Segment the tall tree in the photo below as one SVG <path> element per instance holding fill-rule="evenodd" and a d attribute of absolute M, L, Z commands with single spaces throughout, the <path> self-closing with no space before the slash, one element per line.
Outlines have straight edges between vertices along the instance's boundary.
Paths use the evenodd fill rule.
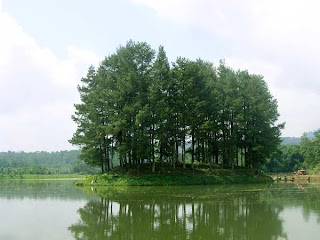
<path fill-rule="evenodd" d="M 245 161 L 245 166 L 255 168 L 260 163 L 265 161 L 281 142 L 280 137 L 280 132 L 284 125 L 285 124 L 277 124 L 279 114 L 277 110 L 277 101 L 273 98 L 268 89 L 267 85 L 263 79 L 263 77 L 259 75 L 250 75 L 246 72 L 239 73 L 241 82 L 240 87 L 240 91 L 241 105 L 242 107 L 239 118 L 239 125 L 241 133 L 242 145 L 244 149 Z"/>
<path fill-rule="evenodd" d="M 315 139 L 310 139 L 308 138 L 306 133 L 304 133 L 301 139 L 301 152 L 303 156 L 304 160 L 304 164 L 303 162 L 304 167 L 309 168 L 307 169 L 312 169 L 316 167 L 320 170 L 320 130 L 314 132 Z"/>
<path fill-rule="evenodd" d="M 167 103 L 168 87 L 171 79 L 170 76 L 170 66 L 164 48 L 160 45 L 156 59 L 152 67 L 152 79 L 149 90 L 149 103 L 150 111 L 151 127 L 150 132 L 151 138 L 152 152 L 153 170 L 154 172 L 156 154 L 160 155 L 159 156 L 159 161 L 163 164 L 163 157 L 169 155 L 169 151 L 170 145 L 168 137 L 169 137 L 169 128 L 167 119 L 169 118 L 169 111 Z"/>
<path fill-rule="evenodd" d="M 80 104 L 75 104 L 76 111 L 72 118 L 78 125 L 78 127 L 71 140 L 69 141 L 73 144 L 80 145 L 81 151 L 80 158 L 84 160 L 86 163 L 94 165 L 100 165 L 102 172 L 105 170 L 103 143 L 103 137 L 98 129 L 99 123 L 100 125 L 102 114 L 97 110 L 98 100 L 97 93 L 99 89 L 97 84 L 97 80 L 96 73 L 95 69 L 91 66 L 88 71 L 87 77 L 81 79 L 82 85 L 77 87 L 78 89 L 82 103 Z"/>
<path fill-rule="evenodd" d="M 146 43 L 129 41 L 126 45 L 121 47 L 113 54 L 105 58 L 101 63 L 97 71 L 92 67 L 88 71 L 87 77 L 82 79 L 82 85 L 78 88 L 82 103 L 75 105 L 76 111 L 72 119 L 79 125 L 70 142 L 81 146 L 82 150 L 80 157 L 88 163 L 101 166 L 101 171 L 109 171 L 113 165 L 113 158 L 116 151 L 119 156 L 121 166 L 136 164 L 139 171 L 139 164 L 146 160 L 151 164 L 154 172 L 156 161 L 169 161 L 174 168 L 181 158 L 184 168 L 190 153 L 192 166 L 196 160 L 200 162 L 221 164 L 228 166 L 242 165 L 255 168 L 268 157 L 277 147 L 280 142 L 279 135 L 283 125 L 276 123 L 278 119 L 277 103 L 270 93 L 262 76 L 250 74 L 246 71 L 235 71 L 229 67 L 222 61 L 216 70 L 211 64 L 200 59 L 193 61 L 180 57 L 170 66 L 164 50 L 160 45 L 156 59 L 154 50 Z"/>

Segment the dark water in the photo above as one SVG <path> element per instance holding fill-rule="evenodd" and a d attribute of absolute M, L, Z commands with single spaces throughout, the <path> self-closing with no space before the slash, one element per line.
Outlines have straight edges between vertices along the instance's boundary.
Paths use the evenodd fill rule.
<path fill-rule="evenodd" d="M 71 181 L 0 181 L 0 239 L 6 240 L 27 239 L 37 240 L 44 239 L 96 239 L 142 239 L 228 239 L 241 240 L 252 239 L 256 240 L 291 239 L 320 239 L 320 184 L 304 184 L 284 183 L 269 185 L 202 186 L 168 187 L 93 188 L 79 189 L 74 188 Z"/>

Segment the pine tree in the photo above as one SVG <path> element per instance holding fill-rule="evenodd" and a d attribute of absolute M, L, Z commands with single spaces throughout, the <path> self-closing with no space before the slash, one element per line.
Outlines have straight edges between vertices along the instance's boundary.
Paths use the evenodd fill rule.
<path fill-rule="evenodd" d="M 222 61 L 216 70 L 211 63 L 200 60 L 193 61 L 180 57 L 170 66 L 164 50 L 160 45 L 156 59 L 154 50 L 146 43 L 129 41 L 125 46 L 121 46 L 115 53 L 105 58 L 96 71 L 93 67 L 89 68 L 87 76 L 81 80 L 82 85 L 78 87 L 81 103 L 75 105 L 76 111 L 72 118 L 76 123 L 78 127 L 70 142 L 81 147 L 81 158 L 88 163 L 101 166 L 102 172 L 108 171 L 113 167 L 115 152 L 119 157 L 119 163 L 123 168 L 128 164 L 137 166 L 138 173 L 140 164 L 146 160 L 151 163 L 153 173 L 158 160 L 162 165 L 166 159 L 175 168 L 180 159 L 185 168 L 190 153 L 192 166 L 196 160 L 203 163 L 210 164 L 216 163 L 225 166 L 243 166 L 255 168 L 275 151 L 280 142 L 280 131 L 284 124 L 276 124 L 278 118 L 277 103 L 270 93 L 262 76 L 250 74 L 246 71 L 234 71 Z"/>

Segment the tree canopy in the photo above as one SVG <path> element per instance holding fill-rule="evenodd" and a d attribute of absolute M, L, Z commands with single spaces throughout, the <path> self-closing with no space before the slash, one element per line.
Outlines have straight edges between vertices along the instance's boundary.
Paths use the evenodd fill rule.
<path fill-rule="evenodd" d="M 120 46 L 115 52 L 104 59 L 97 69 L 90 67 L 86 77 L 82 78 L 78 89 L 82 103 L 74 105 L 76 110 L 72 118 L 77 123 L 77 129 L 70 142 L 81 147 L 80 158 L 89 164 L 101 166 L 102 172 L 108 171 L 115 166 L 115 153 L 119 158 L 119 163 L 121 167 L 128 165 L 138 165 L 147 162 L 155 169 L 155 163 L 170 163 L 174 169 L 179 163 L 185 167 L 187 163 L 201 162 L 207 164 L 220 164 L 226 167 L 242 166 L 254 168 L 265 161 L 280 143 L 280 131 L 284 124 L 277 124 L 278 117 L 277 102 L 271 94 L 262 75 L 251 74 L 247 71 L 236 71 L 229 67 L 222 60 L 216 68 L 212 63 L 201 60 L 190 60 L 179 56 L 176 61 L 170 64 L 162 45 L 157 52 L 144 42 L 136 42 L 129 40 L 125 46 Z"/>
<path fill-rule="evenodd" d="M 312 132 L 304 133 L 301 138 L 294 138 L 299 139 L 300 143 L 298 144 L 292 144 L 284 138 L 284 140 L 277 150 L 272 153 L 270 157 L 263 166 L 263 170 L 267 172 L 294 172 L 301 169 L 306 169 L 310 173 L 320 173 L 320 130 Z"/>

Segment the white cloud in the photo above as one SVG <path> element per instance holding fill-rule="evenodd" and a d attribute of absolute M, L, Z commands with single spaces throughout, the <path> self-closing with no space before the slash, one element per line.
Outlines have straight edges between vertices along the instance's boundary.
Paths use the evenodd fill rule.
<path fill-rule="evenodd" d="M 320 30 L 318 26 L 320 15 L 318 11 L 320 7 L 320 2 L 316 0 L 305 1 L 301 0 L 260 0 L 256 1 L 250 0 L 239 1 L 235 0 L 220 1 L 216 0 L 174 0 L 170 1 L 148 0 L 132 0 L 135 2 L 153 9 L 159 15 L 185 27 L 195 27 L 200 28 L 211 34 L 222 37 L 234 53 L 230 56 L 223 56 L 230 65 L 236 68 L 247 69 L 252 72 L 264 75 L 273 95 L 278 99 L 281 120 L 286 122 L 286 128 L 283 132 L 283 136 L 301 136 L 304 131 L 311 131 L 319 128 L 320 112 L 316 109 L 320 109 L 320 71 L 319 67 L 320 59 Z"/>
<path fill-rule="evenodd" d="M 226 64 L 234 69 L 247 70 L 251 73 L 263 75 L 268 85 L 271 89 L 276 88 L 277 82 L 278 77 L 279 78 L 280 74 L 282 74 L 283 70 L 281 67 L 261 59 L 246 59 L 232 56 L 225 58 L 225 60 Z"/>
<path fill-rule="evenodd" d="M 258 59 L 246 59 L 234 57 L 230 57 L 225 59 L 227 65 L 228 65 L 235 69 L 247 69 L 251 73 L 263 75 L 273 96 L 278 100 L 278 109 L 280 114 L 279 123 L 286 122 L 286 127 L 282 134 L 285 136 L 294 136 L 299 137 L 304 132 L 308 132 L 320 128 L 319 121 L 309 116 L 320 116 L 320 110 L 319 106 L 320 100 L 320 96 L 319 92 L 309 91 L 311 89 L 303 87 L 304 81 L 297 83 L 302 87 L 293 86 L 289 86 L 290 82 L 289 80 L 286 84 L 279 82 L 284 75 L 286 70 L 275 64 Z"/>
<path fill-rule="evenodd" d="M 225 35 L 228 35 L 230 32 L 230 28 L 226 25 L 227 19 L 222 7 L 228 7 L 231 5 L 226 1 L 221 1 L 217 5 L 217 1 L 197 0 L 165 0 L 161 1 L 153 0 L 132 0 L 139 4 L 145 5 L 153 9 L 157 12 L 159 16 L 164 17 L 171 19 L 175 21 L 182 26 L 186 27 L 190 26 L 194 26 L 203 28 L 210 31 Z M 210 20 L 214 19 L 214 21 Z"/>
<path fill-rule="evenodd" d="M 40 150 L 46 150 L 51 151 L 72 148 L 67 140 L 70 139 L 75 128 L 70 116 L 74 113 L 73 104 L 78 100 L 77 85 L 80 79 L 86 72 L 90 64 L 98 65 L 99 57 L 89 50 L 81 49 L 75 46 L 70 46 L 67 50 L 67 57 L 63 59 L 58 58 L 50 49 L 39 46 L 35 40 L 23 30 L 12 17 L 1 10 L 1 0 L 0 2 L 0 104 L 0 151 L 15 150 L 31 151 Z"/>
<path fill-rule="evenodd" d="M 320 95 L 320 30 L 317 25 L 320 21 L 320 16 L 317 12 L 320 6 L 319 2 L 315 0 L 284 0 L 280 1 L 272 0 L 245 0 L 241 1 L 231 0 L 222 1 L 214 0 L 131 0 L 137 3 L 151 8 L 162 18 L 166 18 L 186 29 L 201 29 L 212 35 L 225 40 L 225 46 L 216 45 L 212 48 L 220 47 L 232 49 L 232 55 L 218 56 L 226 59 L 227 64 L 235 68 L 247 69 L 252 72 L 264 75 L 272 93 L 278 100 L 281 117 L 280 121 L 286 121 L 286 128 L 282 134 L 286 136 L 300 136 L 303 132 L 319 128 L 320 113 L 319 109 Z M 2 4 L 0 0 L 0 151 L 13 150 L 31 151 L 36 150 L 55 150 L 71 148 L 67 141 L 75 130 L 75 126 L 69 117 L 74 112 L 73 105 L 78 99 L 78 93 L 76 87 L 80 79 L 86 72 L 89 64 L 97 65 L 101 58 L 88 49 L 82 49 L 73 45 L 66 49 L 67 55 L 64 59 L 60 58 L 50 49 L 39 45 L 36 40 L 25 31 L 12 17 L 2 10 Z M 210 60 L 216 60 L 216 56 L 212 56 Z"/>
<path fill-rule="evenodd" d="M 285 136 L 294 136 L 299 137 L 300 135 L 296 132 L 301 133 L 308 132 L 312 130 L 318 130 L 320 125 L 318 120 L 320 115 L 320 110 L 319 106 L 320 100 L 320 94 L 309 93 L 307 94 L 296 89 L 283 89 L 275 91 L 275 96 L 279 103 L 280 121 L 286 122 Z"/>

